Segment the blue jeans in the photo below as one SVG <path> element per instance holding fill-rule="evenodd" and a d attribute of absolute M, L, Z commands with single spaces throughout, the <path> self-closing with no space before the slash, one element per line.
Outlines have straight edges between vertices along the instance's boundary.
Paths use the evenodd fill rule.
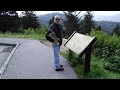
<path fill-rule="evenodd" d="M 56 69 L 60 68 L 60 63 L 59 59 L 60 47 L 59 45 L 52 45 L 54 54 L 54 65 Z"/>

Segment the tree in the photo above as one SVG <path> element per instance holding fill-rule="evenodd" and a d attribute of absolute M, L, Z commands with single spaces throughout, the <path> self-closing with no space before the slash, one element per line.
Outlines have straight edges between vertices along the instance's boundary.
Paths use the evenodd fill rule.
<path fill-rule="evenodd" d="M 53 18 L 49 20 L 49 27 L 54 21 L 54 16 L 51 17 Z"/>
<path fill-rule="evenodd" d="M 100 25 L 97 27 L 97 30 L 101 31 L 102 29 Z"/>
<path fill-rule="evenodd" d="M 7 22 L 9 15 L 8 16 L 7 11 L 0 11 L 0 31 L 2 32 L 6 32 L 7 31 L 9 27 L 8 26 L 8 20 Z"/>
<path fill-rule="evenodd" d="M 22 14 L 23 14 L 22 21 L 23 27 L 24 29 L 33 28 L 35 29 L 40 26 L 40 24 L 38 20 L 38 16 L 37 18 L 36 14 L 34 14 L 34 11 L 23 11 Z"/>
<path fill-rule="evenodd" d="M 81 22 L 82 28 L 82 33 L 86 34 L 84 33 L 86 33 L 90 34 L 91 30 L 91 28 L 94 28 L 95 27 L 94 22 L 92 19 L 93 19 L 93 15 L 92 15 L 91 11 L 86 11 L 86 15 L 85 13 L 84 18 Z"/>
<path fill-rule="evenodd" d="M 0 31 L 4 32 L 5 33 L 7 31 L 14 32 L 18 32 L 20 27 L 20 23 L 18 15 L 19 14 L 15 11 L 0 11 Z"/>
<path fill-rule="evenodd" d="M 113 28 L 113 33 L 118 34 L 116 35 L 120 36 L 120 25 L 118 23 L 114 29 Z"/>
<path fill-rule="evenodd" d="M 80 20 L 79 16 L 80 12 L 77 13 L 76 11 L 66 11 L 68 12 L 63 11 L 66 17 L 64 21 L 65 31 L 65 35 L 66 33 L 68 37 L 75 31 L 80 32 L 80 26 L 79 22 Z"/>
<path fill-rule="evenodd" d="M 19 30 L 21 24 L 20 21 L 20 19 L 17 12 L 15 11 L 9 11 L 10 19 L 9 21 L 11 21 L 11 30 L 9 31 L 14 32 L 19 32 L 20 28 Z"/>

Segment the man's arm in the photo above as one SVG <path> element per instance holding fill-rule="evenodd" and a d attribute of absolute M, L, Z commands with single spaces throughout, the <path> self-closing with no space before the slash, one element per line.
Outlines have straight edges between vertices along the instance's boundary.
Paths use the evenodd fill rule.
<path fill-rule="evenodd" d="M 52 37 L 48 36 L 51 34 L 51 31 L 47 31 L 46 35 L 46 39 L 51 42 L 54 42 L 54 38 L 53 40 Z"/>
<path fill-rule="evenodd" d="M 60 42 L 60 47 L 62 45 L 62 41 L 63 35 L 63 28 L 61 24 L 60 25 L 60 31 L 61 35 Z"/>

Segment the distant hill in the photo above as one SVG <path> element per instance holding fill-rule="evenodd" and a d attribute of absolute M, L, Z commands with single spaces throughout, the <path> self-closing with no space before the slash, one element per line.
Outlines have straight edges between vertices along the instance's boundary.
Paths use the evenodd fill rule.
<path fill-rule="evenodd" d="M 104 16 L 100 15 L 102 16 L 94 16 L 94 18 L 93 18 L 95 21 L 97 26 L 99 26 L 100 25 L 103 30 L 104 31 L 110 34 L 111 34 L 113 29 L 115 28 L 117 24 L 120 24 L 119 20 L 120 22 L 120 15 L 108 16 Z M 65 15 L 61 13 L 49 13 L 51 14 L 39 15 L 38 17 L 41 24 L 48 26 L 48 24 L 49 20 L 53 17 L 52 16 L 58 15 L 63 19 L 65 19 Z M 61 23 L 63 24 L 62 20 Z"/>
<path fill-rule="evenodd" d="M 65 15 L 61 13 L 49 13 L 51 14 L 39 15 L 38 17 L 41 24 L 48 26 L 50 24 L 48 23 L 50 19 L 52 19 L 53 16 L 58 15 L 63 19 L 65 18 Z M 61 23 L 63 23 L 62 20 Z"/>
<path fill-rule="evenodd" d="M 100 25 L 103 30 L 104 31 L 110 34 L 112 33 L 114 28 L 115 28 L 117 24 L 120 24 L 119 22 L 115 22 L 105 21 L 96 21 L 96 25 L 99 26 Z"/>
<path fill-rule="evenodd" d="M 94 19 L 96 21 L 109 21 L 116 22 L 120 22 L 120 14 L 116 14 L 116 15 L 109 16 L 99 15 L 94 16 L 93 20 Z"/>

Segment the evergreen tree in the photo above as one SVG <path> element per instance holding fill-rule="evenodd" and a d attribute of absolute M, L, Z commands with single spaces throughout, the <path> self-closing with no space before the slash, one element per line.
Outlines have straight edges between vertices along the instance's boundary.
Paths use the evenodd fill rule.
<path fill-rule="evenodd" d="M 94 22 L 92 19 L 93 19 L 93 15 L 92 15 L 91 11 L 86 11 L 86 15 L 85 13 L 84 18 L 82 22 L 82 33 L 86 34 L 86 33 L 90 34 L 91 30 L 91 28 L 94 28 L 95 27 Z"/>
<path fill-rule="evenodd" d="M 24 29 L 33 28 L 35 29 L 40 26 L 40 24 L 38 20 L 38 16 L 37 18 L 36 14 L 34 14 L 34 11 L 23 11 L 22 13 L 23 15 L 22 20 L 22 24 Z"/>
<path fill-rule="evenodd" d="M 54 21 L 54 16 L 51 17 L 53 18 L 49 20 L 49 27 Z"/>
<path fill-rule="evenodd" d="M 97 30 L 101 31 L 102 29 L 100 25 L 99 25 L 97 29 Z"/>
<path fill-rule="evenodd" d="M 0 31 L 1 31 L 5 33 L 7 31 L 14 32 L 18 32 L 20 27 L 20 21 L 18 15 L 19 14 L 15 11 L 0 11 Z"/>
<path fill-rule="evenodd" d="M 120 36 L 120 25 L 118 23 L 114 29 L 113 28 L 113 33 L 118 34 L 116 35 Z"/>
<path fill-rule="evenodd" d="M 64 21 L 65 31 L 65 35 L 66 33 L 68 37 L 75 31 L 80 32 L 80 26 L 79 22 L 80 20 L 79 16 L 80 12 L 78 13 L 75 11 L 71 11 L 65 12 L 64 10 L 64 13 L 66 17 Z"/>

